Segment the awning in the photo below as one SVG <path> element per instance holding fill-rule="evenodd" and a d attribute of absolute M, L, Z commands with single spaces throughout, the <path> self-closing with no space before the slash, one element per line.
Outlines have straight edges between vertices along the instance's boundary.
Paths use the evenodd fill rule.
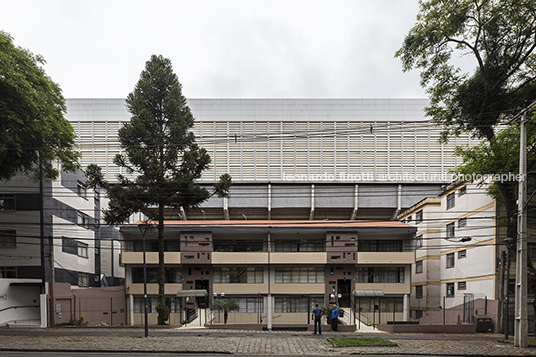
<path fill-rule="evenodd" d="M 352 294 L 357 297 L 370 297 L 370 296 L 374 297 L 381 296 L 385 296 L 385 294 L 383 290 L 354 290 Z"/>
<path fill-rule="evenodd" d="M 208 295 L 208 294 L 207 290 L 203 289 L 201 290 L 179 290 L 176 295 L 178 297 L 203 297 Z"/>

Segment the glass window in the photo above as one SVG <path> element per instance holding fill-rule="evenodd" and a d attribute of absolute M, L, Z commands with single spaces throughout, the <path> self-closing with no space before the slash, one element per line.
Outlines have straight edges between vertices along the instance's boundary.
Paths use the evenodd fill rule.
<path fill-rule="evenodd" d="M 17 278 L 16 267 L 12 267 L 0 266 L 0 278 L 10 279 L 13 278 Z"/>
<path fill-rule="evenodd" d="M 83 243 L 79 242 L 78 243 L 78 247 L 77 252 L 78 256 L 87 258 L 88 256 L 88 244 Z"/>
<path fill-rule="evenodd" d="M 213 270 L 213 282 L 225 284 L 226 283 L 263 283 L 263 267 L 215 267 Z"/>
<path fill-rule="evenodd" d="M 455 227 L 454 222 L 446 225 L 446 237 L 447 239 L 456 237 L 455 236 Z"/>
<path fill-rule="evenodd" d="M 458 228 L 465 227 L 467 224 L 467 218 L 463 218 L 458 220 Z"/>
<path fill-rule="evenodd" d="M 89 228 L 89 216 L 86 214 L 82 212 L 78 211 L 77 222 L 78 225 L 83 227 L 85 228 Z"/>
<path fill-rule="evenodd" d="M 416 248 L 419 248 L 423 246 L 423 235 L 419 235 L 421 236 L 416 237 Z"/>
<path fill-rule="evenodd" d="M 446 267 L 449 268 L 453 267 L 455 266 L 454 253 L 450 253 L 446 255 Z"/>
<path fill-rule="evenodd" d="M 458 196 L 462 196 L 466 194 L 467 192 L 467 186 L 463 186 L 465 187 L 460 188 L 458 192 Z"/>
<path fill-rule="evenodd" d="M 324 267 L 275 267 L 275 283 L 324 283 Z"/>
<path fill-rule="evenodd" d="M 466 282 L 458 282 L 458 290 L 465 290 L 466 288 Z"/>
<path fill-rule="evenodd" d="M 458 252 L 458 259 L 466 258 L 466 254 L 467 252 L 466 250 L 462 250 Z"/>
<path fill-rule="evenodd" d="M 78 276 L 78 286 L 81 287 L 88 287 L 88 273 L 80 273 L 79 271 Z"/>
<path fill-rule="evenodd" d="M 423 296 L 423 285 L 418 285 L 414 288 L 416 288 L 416 298 L 422 298 Z"/>
<path fill-rule="evenodd" d="M 453 296 L 455 295 L 454 288 L 454 283 L 447 283 L 446 286 L 446 295 L 449 296 Z"/>
<path fill-rule="evenodd" d="M 87 198 L 87 186 L 83 183 L 79 181 L 77 183 L 77 194 L 81 197 L 85 199 Z"/>
<path fill-rule="evenodd" d="M 404 274 L 405 270 L 404 267 L 357 267 L 356 272 L 355 279 L 356 283 L 404 283 Z"/>
<path fill-rule="evenodd" d="M 422 273 L 423 271 L 423 261 L 417 261 L 415 265 L 415 272 L 418 273 Z"/>
<path fill-rule="evenodd" d="M 365 252 L 403 252 L 403 240 L 358 240 L 358 251 Z"/>
<path fill-rule="evenodd" d="M 11 211 L 15 210 L 15 195 L 4 194 L 0 194 L 0 211 Z"/>
<path fill-rule="evenodd" d="M 423 210 L 421 210 L 417 212 L 415 216 L 415 223 L 418 224 L 422 222 L 423 220 Z"/>
<path fill-rule="evenodd" d="M 0 230 L 0 248 L 16 248 L 17 244 L 16 243 L 16 231 L 14 230 Z"/>
<path fill-rule="evenodd" d="M 452 193 L 447 196 L 447 209 L 449 209 L 455 206 L 455 195 L 456 194 Z"/>

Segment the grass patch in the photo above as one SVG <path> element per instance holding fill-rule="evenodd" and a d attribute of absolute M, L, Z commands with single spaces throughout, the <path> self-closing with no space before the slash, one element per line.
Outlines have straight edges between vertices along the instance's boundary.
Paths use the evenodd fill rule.
<path fill-rule="evenodd" d="M 393 342 L 380 337 L 333 337 L 328 339 L 334 347 L 345 347 L 366 346 L 397 346 L 397 344 Z"/>

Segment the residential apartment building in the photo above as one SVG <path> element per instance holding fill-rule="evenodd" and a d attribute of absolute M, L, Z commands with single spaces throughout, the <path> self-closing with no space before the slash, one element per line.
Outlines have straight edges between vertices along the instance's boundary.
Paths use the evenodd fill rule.
<path fill-rule="evenodd" d="M 450 308 L 478 299 L 502 300 L 500 265 L 503 253 L 506 249 L 504 242 L 504 231 L 499 224 L 500 207 L 493 198 L 486 194 L 485 189 L 467 182 L 455 182 L 443 188 L 439 197 L 427 198 L 397 217 L 408 224 L 414 224 L 418 229 L 416 243 L 416 261 L 412 273 L 411 317 L 417 319 L 436 311 L 441 307 Z"/>
<path fill-rule="evenodd" d="M 415 228 L 398 222 L 314 221 L 225 221 L 165 221 L 165 232 L 166 301 L 171 311 L 170 324 L 178 324 L 186 318 L 181 312 L 199 308 L 210 308 L 215 300 L 233 299 L 239 303 L 240 310 L 229 315 L 229 324 L 254 324 L 268 329 L 287 326 L 307 325 L 315 302 L 324 305 L 336 303 L 353 316 L 355 306 L 359 306 L 363 314 L 382 322 L 407 319 L 409 310 L 410 279 L 410 267 L 414 262 L 414 246 Z M 125 264 L 129 317 L 129 324 L 140 324 L 144 322 L 143 239 L 136 223 L 121 228 L 123 248 L 121 261 Z M 149 324 L 155 324 L 157 315 L 155 308 L 158 294 L 157 273 L 158 258 L 157 245 L 157 231 L 146 232 L 147 289 L 149 298 Z M 224 321 L 217 314 L 207 316 L 207 323 L 220 324 Z M 207 291 L 206 296 L 197 296 L 196 291 Z"/>
<path fill-rule="evenodd" d="M 83 172 L 73 173 L 62 172 L 57 180 L 36 182 L 26 176 L 18 176 L 9 181 L 0 183 L 0 297 L 0 325 L 15 320 L 41 320 L 40 311 L 47 311 L 40 299 L 40 294 L 51 293 L 45 287 L 48 282 L 68 283 L 78 288 L 121 285 L 124 280 L 124 270 L 119 264 L 120 245 L 118 229 L 100 226 L 101 192 L 87 189 Z M 65 316 L 61 322 L 68 322 L 71 316 Z"/>

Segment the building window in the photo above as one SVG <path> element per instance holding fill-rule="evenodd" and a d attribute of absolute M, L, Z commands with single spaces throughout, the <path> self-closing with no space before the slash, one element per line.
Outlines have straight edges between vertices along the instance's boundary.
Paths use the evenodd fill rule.
<path fill-rule="evenodd" d="M 77 255 L 81 257 L 87 258 L 88 256 L 88 244 L 78 242 L 77 247 Z"/>
<path fill-rule="evenodd" d="M 263 284 L 263 267 L 216 267 L 213 271 L 213 282 L 222 284 L 231 283 L 235 283 L 254 284 L 252 283 Z"/>
<path fill-rule="evenodd" d="M 419 319 L 423 317 L 423 310 L 415 310 L 415 319 Z"/>
<path fill-rule="evenodd" d="M 455 206 L 455 195 L 454 193 L 450 193 L 452 194 L 447 195 L 447 209 L 449 209 Z"/>
<path fill-rule="evenodd" d="M 458 221 L 458 228 L 465 227 L 467 224 L 467 218 L 463 218 L 459 220 Z"/>
<path fill-rule="evenodd" d="M 446 225 L 446 237 L 447 239 L 456 237 L 455 236 L 455 226 L 454 222 Z"/>
<path fill-rule="evenodd" d="M 10 279 L 17 278 L 16 269 L 16 267 L 12 267 L 0 266 L 0 278 Z"/>
<path fill-rule="evenodd" d="M 417 249 L 423 246 L 423 235 L 416 237 L 416 247 Z"/>
<path fill-rule="evenodd" d="M 467 251 L 465 250 L 460 250 L 462 251 L 458 251 L 458 259 L 462 259 L 467 257 L 466 256 Z"/>
<path fill-rule="evenodd" d="M 376 240 L 358 240 L 358 251 L 363 252 L 403 252 L 403 240 L 384 240 L 378 239 Z"/>
<path fill-rule="evenodd" d="M 307 312 L 312 310 L 317 302 L 321 307 L 324 303 L 324 298 L 319 296 L 315 297 L 311 296 L 310 298 L 306 296 L 294 297 L 279 297 L 275 296 L 275 313 L 284 313 Z M 311 306 L 308 306 L 308 302 L 310 302 Z"/>
<path fill-rule="evenodd" d="M 325 252 L 324 240 L 320 239 L 311 240 L 303 239 L 299 240 L 287 239 L 277 239 L 273 241 L 273 251 L 276 252 Z"/>
<path fill-rule="evenodd" d="M 87 188 L 86 184 L 81 182 L 82 181 L 77 181 L 77 192 L 78 196 L 83 197 L 81 198 L 87 199 Z"/>
<path fill-rule="evenodd" d="M 405 271 L 404 267 L 357 267 L 356 272 L 355 279 L 356 283 L 404 283 L 404 275 Z"/>
<path fill-rule="evenodd" d="M 423 273 L 423 261 L 421 260 L 422 261 L 417 261 L 415 264 L 415 273 Z"/>
<path fill-rule="evenodd" d="M 423 296 L 423 285 L 417 285 L 416 287 L 415 285 L 416 293 L 416 298 L 422 298 Z"/>
<path fill-rule="evenodd" d="M 181 268 L 165 268 L 164 277 L 165 275 L 165 283 L 182 283 L 183 279 L 182 270 Z M 143 283 L 143 267 L 132 267 L 132 283 Z M 149 267 L 146 268 L 147 272 L 147 283 L 158 283 L 158 268 Z"/>
<path fill-rule="evenodd" d="M 275 267 L 275 283 L 324 283 L 324 267 Z"/>
<path fill-rule="evenodd" d="M 465 290 L 466 288 L 466 282 L 458 282 L 458 290 Z"/>
<path fill-rule="evenodd" d="M 77 219 L 77 223 L 78 225 L 87 229 L 89 229 L 89 216 L 86 214 L 82 212 L 78 211 Z"/>
<path fill-rule="evenodd" d="M 0 195 L 0 211 L 14 211 L 15 209 L 15 195 L 1 194 Z"/>
<path fill-rule="evenodd" d="M 454 283 L 447 283 L 446 286 L 446 294 L 449 298 L 449 296 L 453 296 L 455 295 L 454 288 Z"/>
<path fill-rule="evenodd" d="M 458 196 L 462 196 L 466 194 L 467 192 L 467 186 L 463 186 L 465 187 L 460 188 L 458 192 Z"/>
<path fill-rule="evenodd" d="M 81 287 L 88 287 L 88 273 L 80 273 L 79 271 L 78 276 L 78 286 Z"/>
<path fill-rule="evenodd" d="M 446 266 L 447 268 L 451 268 L 455 266 L 455 260 L 454 253 L 450 253 L 446 255 Z"/>
<path fill-rule="evenodd" d="M 423 220 L 423 210 L 421 210 L 417 212 L 415 216 L 415 223 L 418 224 L 422 222 Z"/>
<path fill-rule="evenodd" d="M 233 297 L 225 298 L 219 298 L 214 301 L 222 301 L 235 300 L 238 305 L 240 309 L 232 313 L 264 313 L 264 302 L 262 298 L 252 297 Z M 215 310 L 215 318 L 223 319 L 223 316 L 218 316 L 218 310 Z"/>
<path fill-rule="evenodd" d="M 0 248 L 16 248 L 16 231 L 14 230 L 0 230 Z"/>

